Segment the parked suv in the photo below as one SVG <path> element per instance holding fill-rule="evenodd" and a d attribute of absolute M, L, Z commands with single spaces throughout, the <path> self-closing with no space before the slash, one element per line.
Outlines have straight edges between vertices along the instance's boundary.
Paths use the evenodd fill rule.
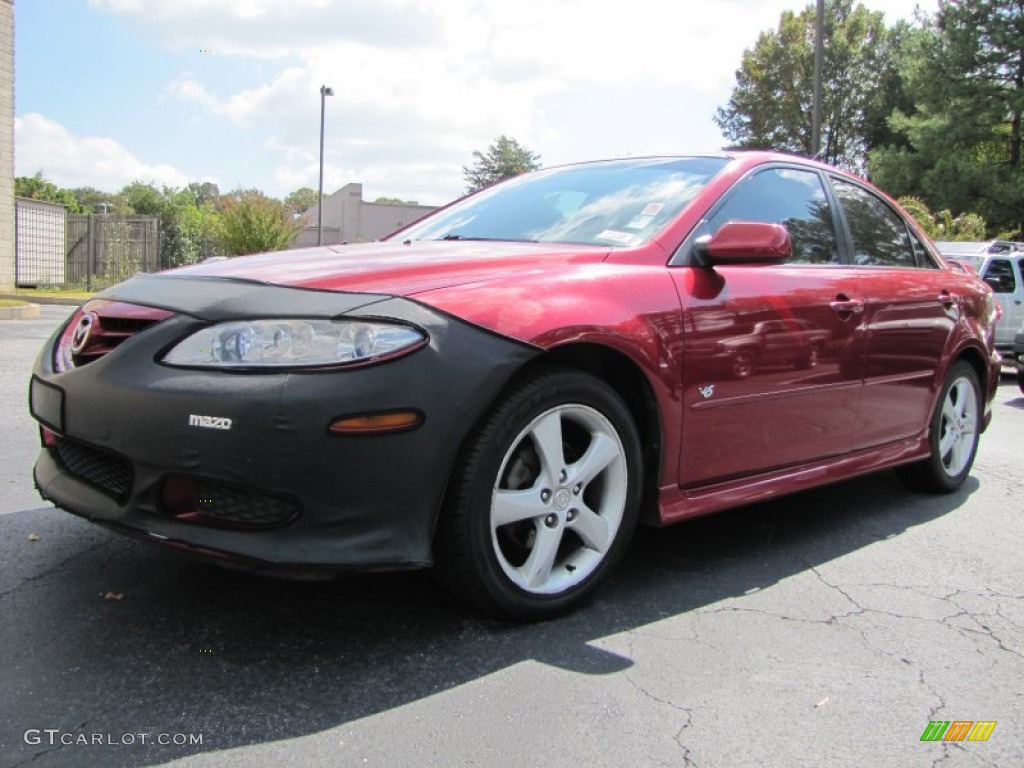
<path fill-rule="evenodd" d="M 995 346 L 1008 362 L 1014 350 L 1014 337 L 1024 320 L 1024 243 L 1001 241 L 988 242 L 935 242 L 936 246 L 944 258 L 970 265 L 993 289 L 996 301 L 1002 307 L 1002 316 L 997 325 Z"/>

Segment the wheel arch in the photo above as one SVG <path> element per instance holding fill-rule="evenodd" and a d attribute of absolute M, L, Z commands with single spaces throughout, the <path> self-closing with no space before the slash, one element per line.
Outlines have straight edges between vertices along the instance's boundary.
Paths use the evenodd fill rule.
<path fill-rule="evenodd" d="M 573 342 L 557 346 L 532 359 L 519 370 L 513 380 L 531 376 L 535 371 L 551 366 L 560 366 L 577 369 L 590 374 L 611 386 L 627 405 L 639 433 L 643 450 L 644 482 L 641 510 L 641 522 L 657 522 L 658 489 L 663 455 L 663 434 L 660 408 L 654 390 L 641 366 L 624 353 L 605 345 L 588 342 Z"/>
<path fill-rule="evenodd" d="M 983 401 L 988 390 L 989 380 L 989 372 L 987 362 L 981 352 L 976 348 L 972 346 L 968 346 L 961 350 L 952 361 L 951 365 L 959 360 L 963 360 L 969 364 L 976 372 L 980 386 Z"/>

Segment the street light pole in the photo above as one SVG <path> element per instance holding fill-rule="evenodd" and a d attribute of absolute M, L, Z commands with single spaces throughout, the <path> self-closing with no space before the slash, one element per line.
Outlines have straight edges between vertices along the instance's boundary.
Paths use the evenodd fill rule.
<path fill-rule="evenodd" d="M 320 125 L 319 168 L 318 203 L 318 246 L 322 245 L 323 235 L 322 210 L 324 155 L 324 135 L 325 113 L 325 97 L 333 95 L 333 90 L 323 84 L 320 88 L 321 102 Z"/>

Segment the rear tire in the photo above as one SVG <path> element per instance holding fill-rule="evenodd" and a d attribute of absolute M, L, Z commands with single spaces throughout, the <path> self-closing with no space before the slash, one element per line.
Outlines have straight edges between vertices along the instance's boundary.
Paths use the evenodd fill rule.
<path fill-rule="evenodd" d="M 436 576 L 452 593 L 483 611 L 519 621 L 548 618 L 574 607 L 587 597 L 621 556 L 635 529 L 642 488 L 641 445 L 630 411 L 607 383 L 572 368 L 551 368 L 509 388 L 461 450 L 435 536 Z"/>
<path fill-rule="evenodd" d="M 1018 365 L 1017 370 L 1017 380 L 1018 386 L 1021 392 L 1024 393 L 1024 366 Z"/>
<path fill-rule="evenodd" d="M 981 404 L 980 387 L 977 374 L 971 365 L 962 360 L 955 363 L 949 371 L 931 419 L 929 434 L 931 454 L 927 459 L 897 468 L 897 474 L 908 486 L 935 493 L 948 493 L 958 489 L 970 472 L 976 454 L 981 426 Z"/>

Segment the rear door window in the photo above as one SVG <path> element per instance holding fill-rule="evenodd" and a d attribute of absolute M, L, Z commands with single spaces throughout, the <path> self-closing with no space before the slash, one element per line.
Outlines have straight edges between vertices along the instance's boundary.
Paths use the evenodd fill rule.
<path fill-rule="evenodd" d="M 833 177 L 832 183 L 848 225 L 852 239 L 854 264 L 868 266 L 901 267 L 916 267 L 917 263 L 906 224 L 887 203 L 872 193 L 856 185 Z"/>

